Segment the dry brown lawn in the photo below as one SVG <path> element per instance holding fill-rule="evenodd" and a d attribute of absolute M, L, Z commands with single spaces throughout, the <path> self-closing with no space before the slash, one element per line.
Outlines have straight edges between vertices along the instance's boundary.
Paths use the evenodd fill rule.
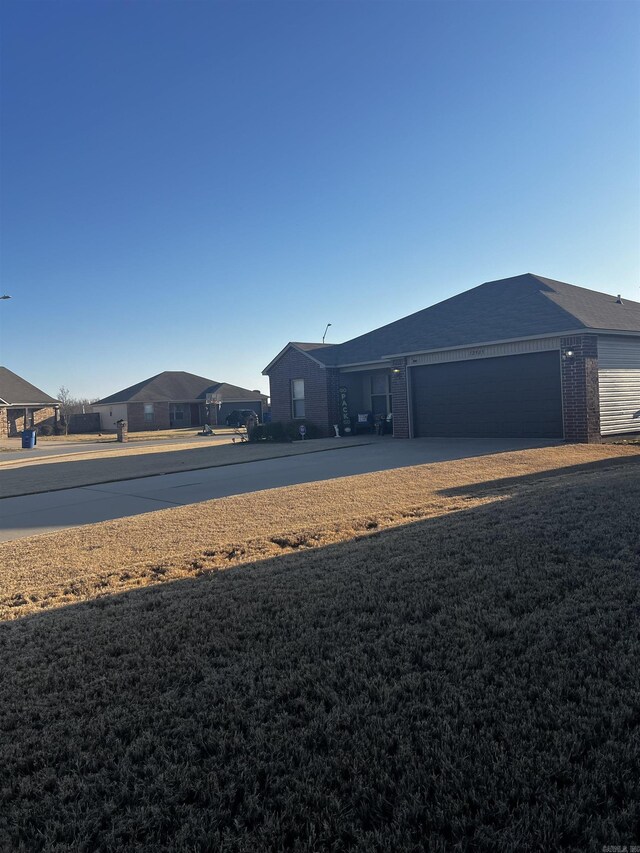
<path fill-rule="evenodd" d="M 135 588 L 195 576 L 300 550 L 317 548 L 423 518 L 438 516 L 501 500 L 534 487 L 538 480 L 552 477 L 555 488 L 563 489 L 563 477 L 575 475 L 582 465 L 591 470 L 640 461 L 640 451 L 634 447 L 570 445 L 500 454 L 450 462 L 431 464 L 241 495 L 59 532 L 0 545 L 0 618 L 10 619 Z M 227 448 L 233 452 L 252 448 Z"/>
<path fill-rule="evenodd" d="M 286 853 L 443 853 L 600 852 L 607 846 L 628 850 L 640 837 L 640 637 L 640 453 L 637 448 L 559 447 L 381 473 L 229 499 L 0 546 L 7 623 L 0 625 L 0 849 L 18 853 L 196 853 Z"/>

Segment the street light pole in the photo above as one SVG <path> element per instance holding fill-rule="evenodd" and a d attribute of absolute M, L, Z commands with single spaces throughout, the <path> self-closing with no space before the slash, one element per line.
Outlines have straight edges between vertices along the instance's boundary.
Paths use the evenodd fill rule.
<path fill-rule="evenodd" d="M 0 317 L 0 365 L 2 361 L 2 347 L 1 349 L 2 341 L 1 318 L 1 314 Z M 11 299 L 11 296 L 7 294 L 3 294 L 5 295 L 0 295 L 0 300 L 6 300 Z"/>
<path fill-rule="evenodd" d="M 324 333 L 322 337 L 322 342 L 324 345 L 326 335 L 329 327 L 333 324 L 329 323 L 328 323 L 325 329 Z"/>

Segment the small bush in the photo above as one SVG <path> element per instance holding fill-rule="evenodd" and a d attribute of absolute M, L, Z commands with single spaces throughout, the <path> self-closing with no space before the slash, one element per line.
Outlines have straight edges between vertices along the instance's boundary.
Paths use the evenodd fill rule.
<path fill-rule="evenodd" d="M 264 423 L 257 426 L 249 433 L 249 441 L 254 442 L 266 441 L 283 442 L 291 442 L 295 440 L 301 440 L 301 436 L 299 430 L 300 425 L 304 424 L 306 428 L 305 439 L 311 439 L 320 437 L 320 431 L 318 427 L 311 422 L 305 421 L 292 421 L 288 422 L 276 421 L 277 422 Z"/>
<path fill-rule="evenodd" d="M 286 428 L 290 435 L 292 440 L 300 440 L 301 436 L 299 430 L 300 426 L 304 425 L 306 429 L 305 439 L 315 439 L 321 437 L 321 432 L 317 425 L 313 422 L 296 420 L 287 423 Z"/>
<path fill-rule="evenodd" d="M 39 435 L 44 436 L 52 436 L 54 432 L 54 427 L 49 424 L 44 424 L 39 426 L 37 430 Z"/>
<path fill-rule="evenodd" d="M 249 433 L 249 441 L 254 442 L 266 441 L 281 442 L 286 442 L 292 440 L 286 431 L 284 422 L 273 422 L 256 425 Z"/>

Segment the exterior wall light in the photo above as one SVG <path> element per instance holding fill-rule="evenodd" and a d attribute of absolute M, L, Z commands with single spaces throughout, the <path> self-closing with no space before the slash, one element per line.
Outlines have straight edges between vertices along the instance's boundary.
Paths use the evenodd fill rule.
<path fill-rule="evenodd" d="M 574 358 L 574 351 L 570 349 L 565 351 L 564 356 L 565 359 L 570 359 Z"/>
<path fill-rule="evenodd" d="M 401 372 L 400 368 L 393 368 L 392 371 L 393 374 L 397 374 L 401 373 Z"/>

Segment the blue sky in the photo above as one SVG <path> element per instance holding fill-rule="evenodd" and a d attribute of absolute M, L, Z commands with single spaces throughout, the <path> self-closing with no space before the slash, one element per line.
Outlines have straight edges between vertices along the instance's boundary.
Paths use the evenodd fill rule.
<path fill-rule="evenodd" d="M 338 343 L 491 279 L 531 272 L 640 300 L 640 5 L 632 2 L 289 2 L 6 2 L 2 10 L 2 202 L 1 291 L 13 298 L 0 304 L 0 361 L 51 394 L 64 384 L 76 396 L 101 397 L 163 370 L 183 370 L 269 392 L 261 370 L 289 340 L 319 340 L 330 321 L 328 341 Z"/>

